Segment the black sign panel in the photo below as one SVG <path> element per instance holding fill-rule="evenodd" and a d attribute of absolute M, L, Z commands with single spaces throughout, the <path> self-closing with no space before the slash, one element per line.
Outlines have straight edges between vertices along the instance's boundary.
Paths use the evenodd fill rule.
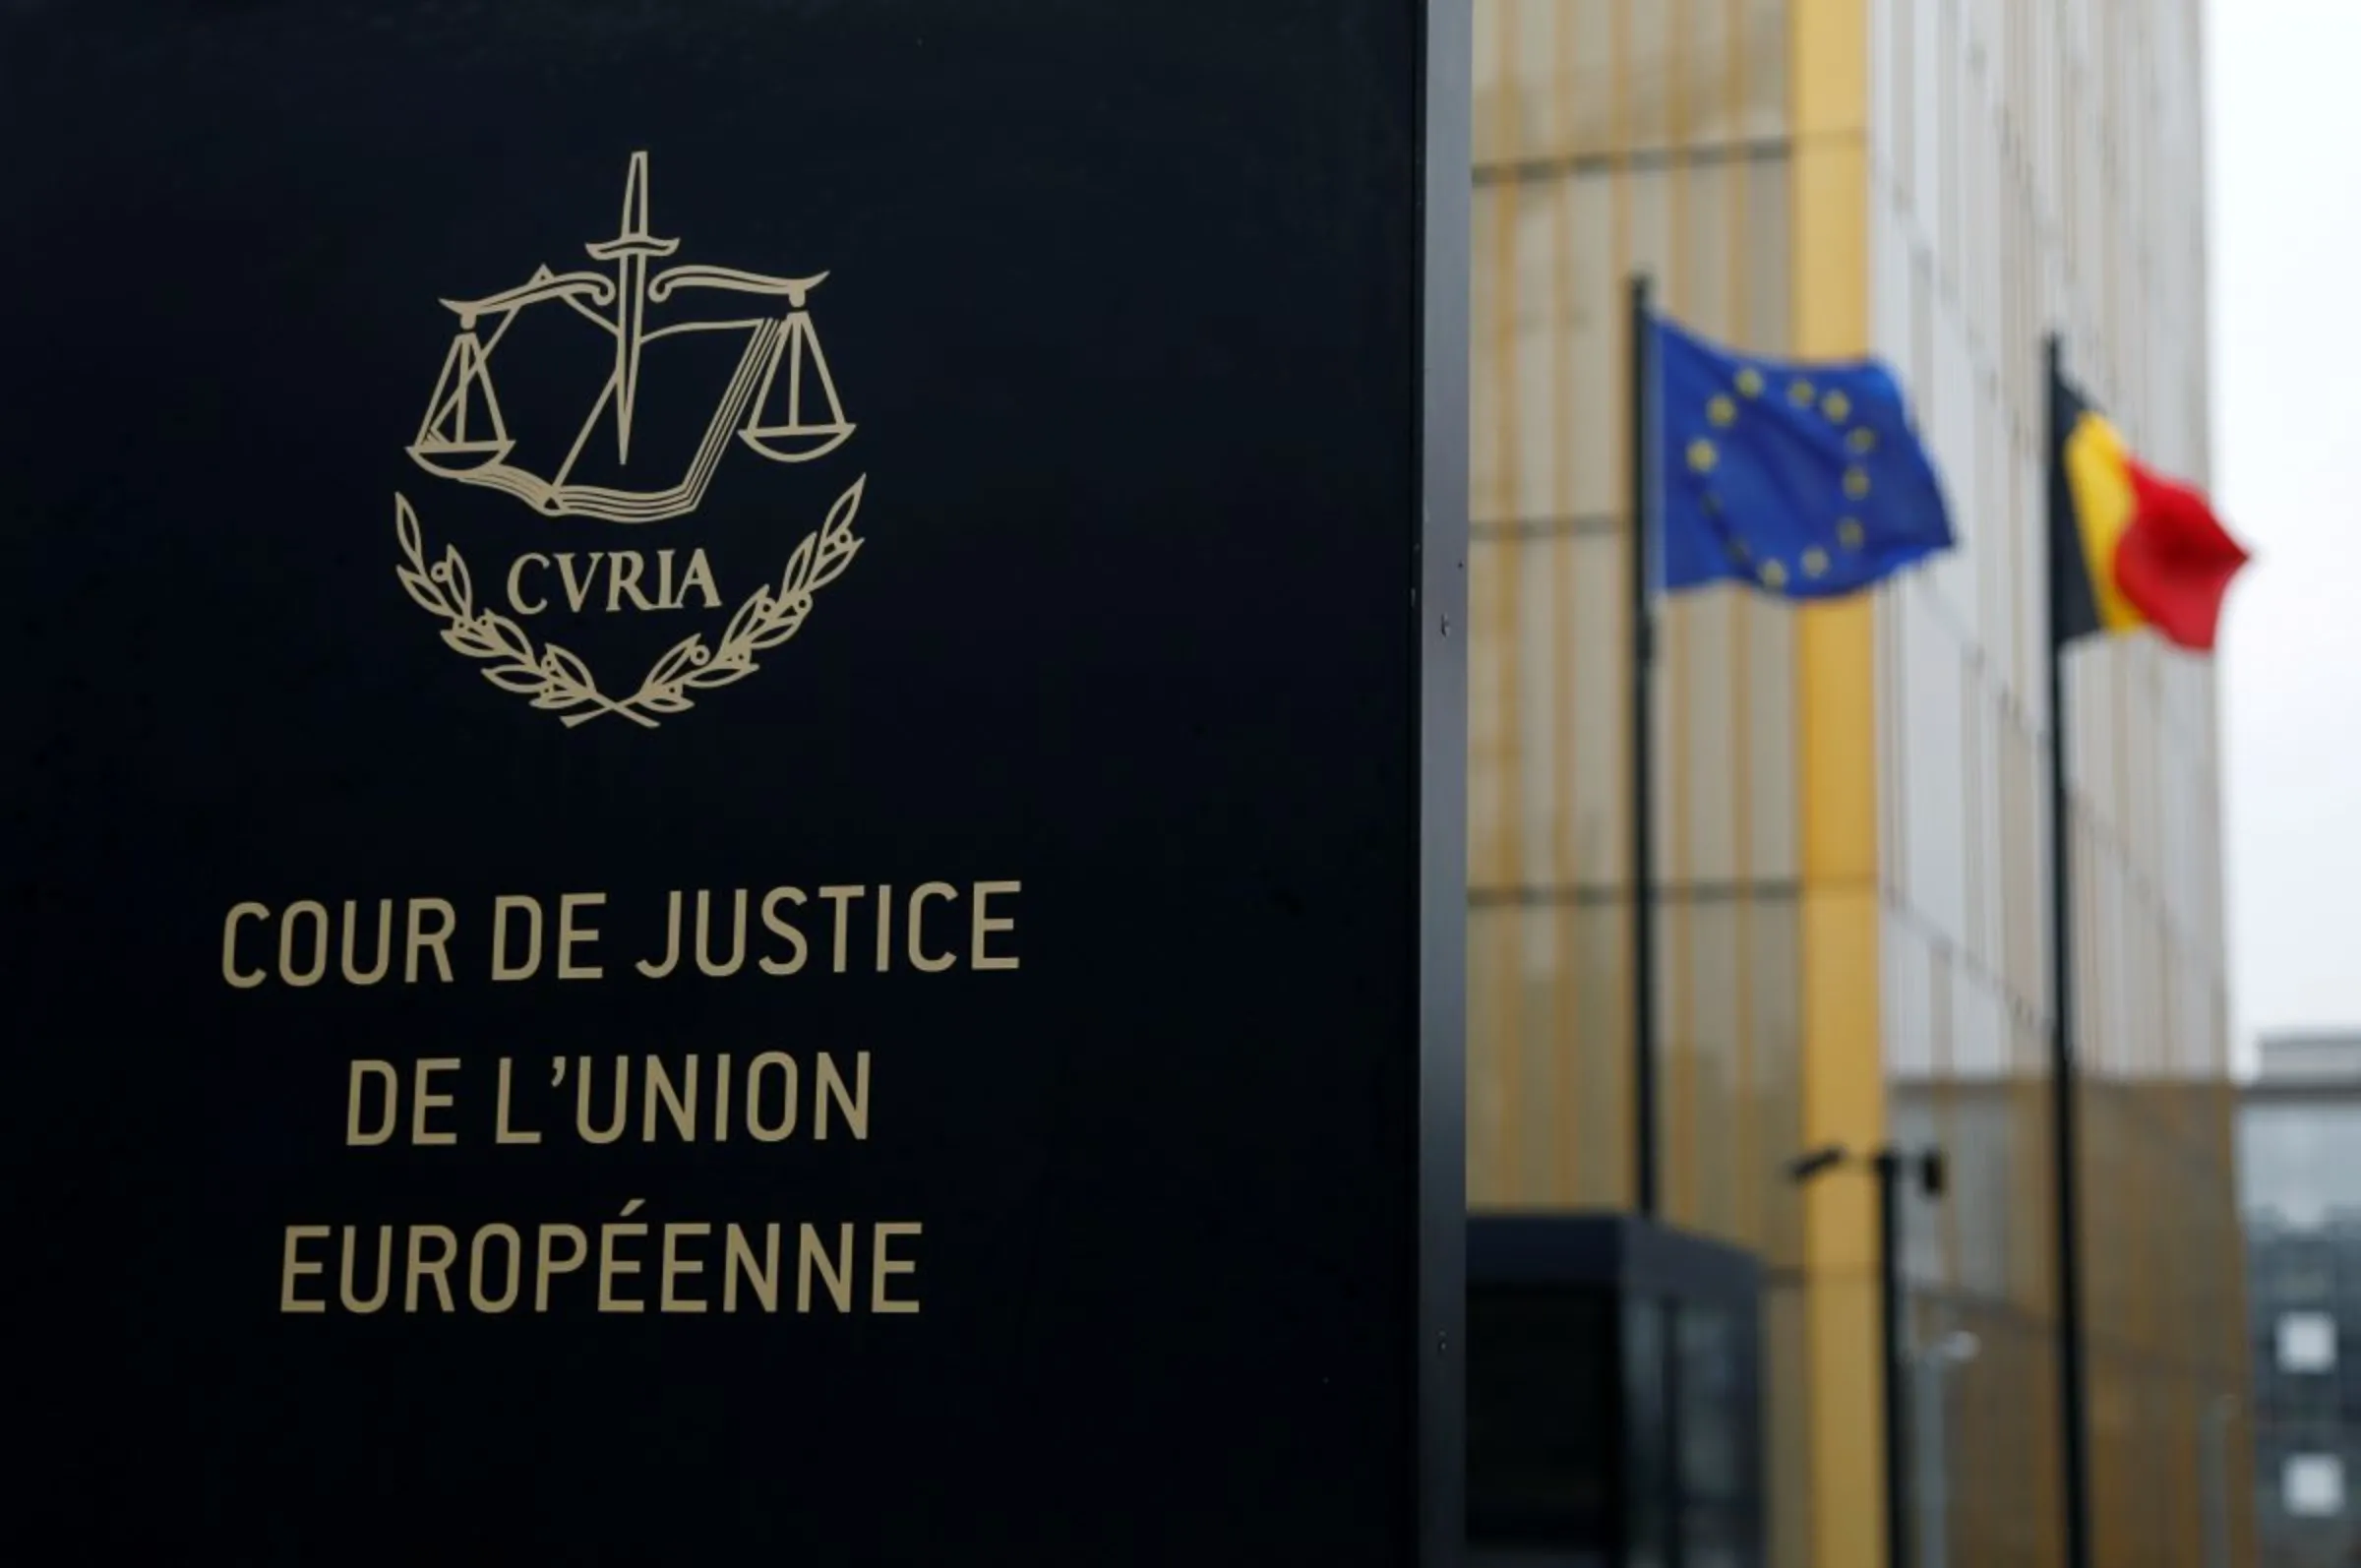
<path fill-rule="evenodd" d="M 77 1546 L 258 1562 L 1437 1563 L 1456 1552 L 1463 452 L 1465 7 L 1402 0 L 73 1 L 0 6 L 8 243 L 0 249 L 0 508 L 9 567 L 5 1034 L 16 1260 L 18 1482 Z"/>

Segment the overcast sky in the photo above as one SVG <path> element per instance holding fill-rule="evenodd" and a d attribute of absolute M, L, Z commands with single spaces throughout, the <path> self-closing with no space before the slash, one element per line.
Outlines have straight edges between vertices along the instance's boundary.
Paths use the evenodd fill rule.
<path fill-rule="evenodd" d="M 2257 1032 L 2296 1026 L 2361 1025 L 2361 0 L 2206 0 L 2211 160 L 2210 194 L 2215 395 L 2214 491 L 2224 519 L 2254 547 L 2257 559 L 2230 592 L 2221 644 L 2234 1041 L 2243 1055 Z"/>

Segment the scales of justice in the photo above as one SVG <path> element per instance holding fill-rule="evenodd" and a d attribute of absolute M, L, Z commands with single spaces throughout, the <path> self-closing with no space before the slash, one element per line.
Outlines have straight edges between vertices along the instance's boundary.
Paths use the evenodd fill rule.
<path fill-rule="evenodd" d="M 837 449 L 852 434 L 805 305 L 826 272 L 791 279 L 713 266 L 682 265 L 649 274 L 649 261 L 672 256 L 681 242 L 650 233 L 648 153 L 636 151 L 630 159 L 620 229 L 614 238 L 585 246 L 589 258 L 614 265 L 613 275 L 586 271 L 556 273 L 543 265 L 522 284 L 483 298 L 440 301 L 459 319 L 424 417 L 408 452 L 424 469 L 446 478 L 506 491 L 548 516 L 582 516 L 623 523 L 645 523 L 682 515 L 696 509 L 733 436 L 768 461 L 807 462 Z M 527 308 L 554 304 L 566 306 L 614 338 L 613 368 L 556 474 L 545 477 L 509 462 L 515 449 L 492 381 L 492 360 L 504 335 Z M 629 464 L 644 346 L 677 333 L 745 332 L 748 343 L 684 474 L 666 489 L 642 490 L 572 482 L 570 476 L 602 430 L 612 435 L 616 465 Z M 726 321 L 692 320 L 650 329 L 648 311 L 684 290 L 712 290 L 785 300 L 786 314 Z M 807 416 L 806 395 L 825 405 L 825 417 Z M 773 403 L 784 367 L 784 406 Z"/>

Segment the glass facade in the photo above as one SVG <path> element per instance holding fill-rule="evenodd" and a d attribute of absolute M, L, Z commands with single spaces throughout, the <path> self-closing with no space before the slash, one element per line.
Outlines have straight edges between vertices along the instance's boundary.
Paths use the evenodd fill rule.
<path fill-rule="evenodd" d="M 1742 350 L 1823 352 L 1832 271 L 1865 280 L 1856 342 L 1897 364 L 1943 472 L 1963 539 L 1957 555 L 1877 595 L 1861 656 L 1875 666 L 1873 739 L 1856 787 L 1877 817 L 1864 954 L 1814 924 L 1813 793 L 1851 763 L 1816 692 L 1802 615 L 1726 588 L 1668 602 L 1656 670 L 1660 1135 L 1665 1219 L 1750 1247 L 1764 1259 L 1774 1563 L 1842 1568 L 1873 1539 L 1821 1519 L 1827 1469 L 1874 1384 L 1873 1337 L 1857 1340 L 1866 1370 L 1840 1365 L 1849 1317 L 1826 1315 L 1868 1257 L 1867 1207 L 1808 1212 L 1781 1165 L 1829 1129 L 1940 1143 L 1951 1159 L 1949 1193 L 1909 1206 L 1906 1244 L 1920 1340 L 1965 1330 L 1978 1349 L 1940 1378 L 1943 1561 L 2048 1564 L 2061 1554 L 2047 1045 L 2041 332 L 2062 330 L 2070 367 L 2152 461 L 2204 481 L 2208 475 L 2198 0 L 1477 0 L 1475 106 L 1470 749 L 1470 1204 L 1483 1208 L 1625 1206 L 1632 1199 L 1625 280 L 1645 270 L 1663 309 Z M 2076 651 L 2070 673 L 2086 1250 L 2097 1551 L 2104 1564 L 2195 1564 L 2217 1528 L 2244 1551 L 2248 1471 L 2212 1425 L 2245 1377 L 2220 910 L 2214 697 L 2210 669 L 2140 639 Z M 1876 988 L 1871 1125 L 1836 1091 L 1806 1003 L 1864 962 Z"/>
<path fill-rule="evenodd" d="M 2266 1074 L 2239 1112 L 2240 1194 L 2246 1228 L 2250 1360 L 2255 1440 L 2254 1506 L 2261 1542 L 2260 1568 L 2324 1568 L 2350 1563 L 2361 1553 L 2361 1526 L 2352 1492 L 2361 1488 L 2361 1080 L 2330 1085 L 2273 1084 L 2266 1055 Z"/>
<path fill-rule="evenodd" d="M 2317 1230 L 2332 1217 L 2361 1224 L 2361 1086 L 2340 1086 L 2340 1090 L 2311 1093 L 2264 1090 L 2241 1108 L 2238 1151 L 2240 1205 L 2250 1227 L 2289 1233 Z"/>
<path fill-rule="evenodd" d="M 1744 1249 L 1695 1236 L 1672 1235 L 1612 1212 L 1472 1216 L 1468 1236 L 1468 1543 L 1475 1568 L 1536 1568 L 1537 1564 L 1763 1568 L 1762 1346 L 1759 1266 Z"/>

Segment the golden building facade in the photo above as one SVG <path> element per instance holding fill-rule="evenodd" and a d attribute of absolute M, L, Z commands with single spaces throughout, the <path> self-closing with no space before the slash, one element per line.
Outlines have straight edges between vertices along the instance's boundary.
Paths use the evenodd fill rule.
<path fill-rule="evenodd" d="M 1666 1219 L 1751 1246 L 1764 1258 L 1774 1563 L 1862 1568 L 1882 1560 L 1873 1194 L 1865 1176 L 1788 1185 L 1782 1166 L 1808 1146 L 1904 1138 L 1947 1151 L 1951 1190 L 1906 1219 L 1916 1335 L 1971 1332 L 1977 1354 L 1921 1388 L 1942 1510 L 1922 1515 L 1958 1562 L 2055 1563 L 2062 1553 L 2047 1052 L 2041 334 L 2062 331 L 2069 366 L 2159 466 L 2207 477 L 2202 47 L 2194 0 L 1477 0 L 1473 268 L 1469 1195 L 1474 1208 L 1626 1207 L 1631 1191 L 1625 282 L 1645 271 L 1663 308 L 1696 331 L 1765 355 L 1883 355 L 1901 373 L 1945 478 L 1962 543 L 1954 556 L 1859 601 L 1799 611 L 1725 588 L 1665 603 L 1656 697 L 1661 1194 Z M 2196 1567 L 2220 1540 L 2245 1561 L 2247 1482 L 2223 1401 L 2242 1385 L 2244 1353 L 2230 1133 L 2213 680 L 2209 668 L 2141 640 L 2069 654 L 2076 866 L 2092 1509 L 2097 1562 Z"/>

